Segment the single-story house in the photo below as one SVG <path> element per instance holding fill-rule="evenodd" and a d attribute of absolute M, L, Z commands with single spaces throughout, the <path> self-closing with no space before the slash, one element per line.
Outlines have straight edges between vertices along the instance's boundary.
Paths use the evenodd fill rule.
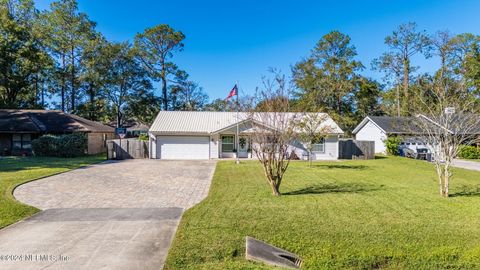
<path fill-rule="evenodd" d="M 352 133 L 354 134 L 356 140 L 375 141 L 375 153 L 379 153 L 386 154 L 386 149 L 385 141 L 390 135 L 410 136 L 414 137 L 419 131 L 414 124 L 414 119 L 410 117 L 401 117 L 379 116 L 367 116 L 356 126 Z"/>
<path fill-rule="evenodd" d="M 238 156 L 238 158 L 255 158 L 251 151 L 251 145 L 252 123 L 246 113 L 225 112 L 185 111 L 160 111 L 149 131 L 149 140 L 150 158 L 157 159 L 208 159 L 231 158 Z M 338 145 L 339 137 L 345 132 L 325 113 L 325 121 L 321 124 L 328 125 L 329 132 L 325 139 L 314 146 L 313 159 L 338 159 Z M 305 157 L 307 152 L 303 144 L 298 142 L 291 145 L 291 149 L 300 158 Z M 301 113 L 284 113 L 288 117 L 295 117 Z M 237 139 L 237 124 L 239 130 Z"/>
<path fill-rule="evenodd" d="M 126 128 L 127 133 L 126 134 L 126 138 L 133 138 L 137 137 L 142 134 L 147 134 L 150 127 L 150 126 L 144 123 L 134 119 L 128 119 L 124 121 L 124 122 L 121 126 L 121 127 Z M 114 128 L 118 126 L 116 121 L 111 121 L 113 122 L 108 123 L 108 125 Z"/>
<path fill-rule="evenodd" d="M 0 109 L 0 155 L 16 155 L 31 154 L 32 147 L 31 141 L 44 134 L 52 134 L 57 135 L 77 132 L 86 133 L 88 140 L 87 154 L 93 154 L 101 153 L 106 151 L 106 140 L 114 138 L 114 129 L 106 125 L 83 118 L 72 114 L 68 114 L 58 110 L 27 110 L 5 109 Z"/>
<path fill-rule="evenodd" d="M 421 139 L 422 131 L 416 123 L 418 121 L 417 117 L 402 117 L 380 116 L 367 116 L 358 124 L 352 132 L 357 140 L 375 141 L 375 153 L 379 153 L 386 154 L 386 148 L 385 141 L 388 137 L 393 135 L 402 137 L 401 148 L 409 148 L 413 150 L 416 148 L 429 148 Z M 471 134 L 480 134 L 480 127 L 476 127 L 468 132 L 474 132 Z M 422 115 L 418 115 L 418 117 L 428 118 Z M 479 143 L 480 141 L 480 135 L 479 137 Z"/>

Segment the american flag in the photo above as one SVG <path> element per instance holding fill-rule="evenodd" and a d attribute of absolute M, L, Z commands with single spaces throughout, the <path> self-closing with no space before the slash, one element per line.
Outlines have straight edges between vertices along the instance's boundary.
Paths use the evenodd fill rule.
<path fill-rule="evenodd" d="M 238 94 L 238 90 L 237 85 L 235 85 L 230 92 L 226 99 L 227 100 L 232 97 L 237 95 Z"/>

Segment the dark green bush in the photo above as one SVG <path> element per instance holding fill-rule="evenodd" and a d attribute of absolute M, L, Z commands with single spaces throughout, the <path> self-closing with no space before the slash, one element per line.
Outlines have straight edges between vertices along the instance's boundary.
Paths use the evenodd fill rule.
<path fill-rule="evenodd" d="M 84 155 L 86 151 L 87 147 L 88 140 L 86 135 L 81 133 L 72 133 L 74 134 L 63 135 L 58 137 L 59 142 L 58 143 L 58 150 L 59 154 L 63 157 L 76 157 Z"/>
<path fill-rule="evenodd" d="M 480 147 L 471 146 L 465 145 L 464 145 L 460 147 L 460 149 L 458 157 L 462 158 L 463 159 L 480 159 Z"/>
<path fill-rule="evenodd" d="M 397 156 L 400 154 L 399 150 L 399 146 L 402 140 L 400 137 L 394 136 L 389 136 L 385 141 L 386 148 L 388 156 L 389 155 L 393 155 Z"/>
<path fill-rule="evenodd" d="M 37 139 L 32 141 L 32 146 L 33 152 L 35 156 L 67 157 L 67 158 L 80 156 L 85 155 L 85 151 L 87 148 L 87 135 L 80 133 L 75 133 L 71 134 L 67 134 L 58 136 L 52 135 L 44 135 Z"/>
<path fill-rule="evenodd" d="M 32 141 L 32 148 L 34 155 L 39 156 L 56 156 L 56 142 L 57 144 L 56 136 L 50 135 L 47 134 L 40 137 L 39 138 Z"/>

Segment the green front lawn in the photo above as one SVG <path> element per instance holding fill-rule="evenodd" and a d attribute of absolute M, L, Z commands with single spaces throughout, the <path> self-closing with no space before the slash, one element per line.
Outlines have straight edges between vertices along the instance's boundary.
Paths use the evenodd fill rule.
<path fill-rule="evenodd" d="M 105 155 L 94 155 L 75 158 L 18 157 L 0 157 L 0 228 L 2 228 L 39 211 L 38 209 L 21 203 L 15 200 L 12 194 L 13 189 L 20 184 L 44 177 L 74 169 L 94 163 L 97 163 L 105 160 Z"/>
<path fill-rule="evenodd" d="M 258 269 L 269 268 L 244 260 L 245 236 L 249 235 L 296 253 L 304 259 L 304 269 L 480 269 L 480 172 L 457 169 L 451 190 L 452 198 L 445 199 L 438 196 L 436 178 L 431 164 L 404 158 L 382 158 L 368 161 L 316 162 L 311 169 L 305 162 L 293 162 L 280 189 L 285 194 L 277 198 L 271 195 L 258 162 L 253 161 L 236 165 L 231 161 L 222 161 L 218 163 L 208 198 L 184 214 L 167 260 L 166 269 Z"/>

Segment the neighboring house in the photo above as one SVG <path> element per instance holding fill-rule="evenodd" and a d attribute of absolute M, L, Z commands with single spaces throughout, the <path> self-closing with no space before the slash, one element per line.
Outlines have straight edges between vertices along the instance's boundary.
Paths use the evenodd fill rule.
<path fill-rule="evenodd" d="M 121 126 L 127 129 L 127 133 L 126 137 L 129 138 L 133 138 L 137 137 L 142 134 L 147 134 L 150 127 L 150 126 L 139 121 L 132 119 L 130 119 L 125 121 Z M 108 125 L 114 128 L 116 127 L 117 123 L 116 121 L 111 121 Z"/>
<path fill-rule="evenodd" d="M 426 146 L 420 137 L 423 134 L 421 129 L 414 123 L 417 121 L 415 117 L 401 117 L 379 116 L 368 116 L 360 122 L 360 123 L 352 132 L 357 140 L 375 141 L 375 153 L 386 153 L 386 148 L 385 141 L 388 137 L 393 135 L 402 137 L 402 140 L 400 148 L 409 148 L 413 150 L 417 148 L 430 148 L 430 146 Z M 480 127 L 471 129 L 469 132 L 474 132 L 471 134 L 480 134 L 480 130 Z M 418 115 L 418 117 L 423 117 L 426 119 L 424 115 Z M 480 143 L 480 135 L 478 140 Z"/>
<path fill-rule="evenodd" d="M 106 140 L 114 138 L 114 129 L 106 125 L 85 119 L 81 117 L 56 110 L 20 110 L 0 109 L 0 155 L 18 155 L 31 154 L 31 141 L 44 134 L 52 134 L 56 135 L 77 132 L 86 133 L 88 140 L 88 154 L 96 154 L 106 151 Z"/>
<path fill-rule="evenodd" d="M 245 113 L 225 112 L 201 112 L 179 111 L 161 111 L 157 116 L 149 131 L 149 139 L 150 158 L 161 159 L 206 159 L 233 158 L 238 154 L 238 158 L 252 158 L 251 147 L 251 138 L 252 124 Z M 329 126 L 330 132 L 326 138 L 314 146 L 313 159 L 338 159 L 338 141 L 343 132 L 340 128 L 327 114 L 326 120 L 324 124 Z M 299 158 L 304 158 L 307 152 L 302 143 L 296 143 L 290 147 Z M 288 118 L 300 115 L 302 113 L 287 113 Z M 237 124 L 239 128 L 239 138 L 236 138 Z"/>
<path fill-rule="evenodd" d="M 418 128 L 415 127 L 413 118 L 409 117 L 372 116 L 368 116 L 362 120 L 352 132 L 355 136 L 356 140 L 373 141 L 375 142 L 375 153 L 379 153 L 386 154 L 386 149 L 385 140 L 390 136 L 395 135 L 409 138 L 409 141 L 413 141 L 416 135 L 420 134 Z M 418 143 L 412 142 L 416 145 Z"/>

